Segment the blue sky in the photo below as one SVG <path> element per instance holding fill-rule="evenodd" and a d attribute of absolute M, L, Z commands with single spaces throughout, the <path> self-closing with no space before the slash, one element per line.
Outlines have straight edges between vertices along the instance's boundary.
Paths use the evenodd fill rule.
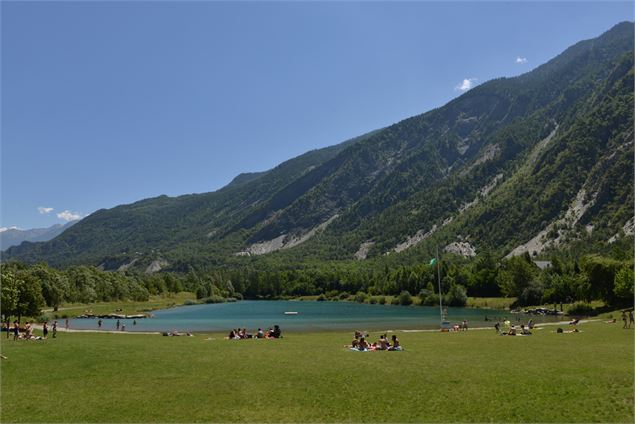
<path fill-rule="evenodd" d="M 264 170 L 311 149 L 331 145 L 442 105 L 470 87 L 496 77 L 517 75 L 531 70 L 578 41 L 597 36 L 622 20 L 633 20 L 633 2 L 405 2 L 237 2 L 2 2 L 2 73 L 1 226 L 25 228 L 47 226 L 113 206 L 163 194 L 175 195 L 213 191 L 223 186 L 239 173 Z"/>

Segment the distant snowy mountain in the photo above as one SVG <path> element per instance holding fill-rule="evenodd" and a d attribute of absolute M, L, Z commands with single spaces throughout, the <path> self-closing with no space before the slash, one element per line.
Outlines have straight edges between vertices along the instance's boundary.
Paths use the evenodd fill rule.
<path fill-rule="evenodd" d="M 24 241 L 36 242 L 40 241 L 42 242 L 51 240 L 60 234 L 66 229 L 78 222 L 78 220 L 63 224 L 56 224 L 47 228 L 39 228 L 23 230 L 15 227 L 0 227 L 0 250 L 3 251 L 12 246 L 16 246 L 20 244 Z"/>

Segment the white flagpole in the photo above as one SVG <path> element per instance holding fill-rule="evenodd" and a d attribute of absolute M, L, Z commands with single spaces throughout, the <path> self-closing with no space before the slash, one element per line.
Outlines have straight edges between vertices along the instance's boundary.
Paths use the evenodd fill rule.
<path fill-rule="evenodd" d="M 437 270 L 439 293 L 440 310 L 441 328 L 443 325 L 443 318 L 442 299 L 442 295 L 440 277 L 440 263 L 438 251 L 438 244 L 436 247 L 436 254 Z"/>

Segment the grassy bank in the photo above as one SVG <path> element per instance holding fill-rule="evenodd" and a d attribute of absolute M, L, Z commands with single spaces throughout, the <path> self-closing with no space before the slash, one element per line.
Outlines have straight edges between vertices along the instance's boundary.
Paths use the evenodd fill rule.
<path fill-rule="evenodd" d="M 399 333 L 405 352 L 351 352 L 343 347 L 351 340 L 348 333 L 294 334 L 280 340 L 225 341 L 221 335 L 198 334 L 194 337 L 168 337 L 127 334 L 59 334 L 59 338 L 36 342 L 2 340 L 2 351 L 9 359 L 1 361 L 2 422 L 362 422 L 633 422 L 633 330 L 621 330 L 621 325 L 596 322 L 580 325 L 580 334 L 557 334 L 548 326 L 529 337 L 502 337 L 489 330 L 448 333 Z"/>
<path fill-rule="evenodd" d="M 149 300 L 141 302 L 133 301 L 123 301 L 101 302 L 86 304 L 66 304 L 62 306 L 56 311 L 50 308 L 43 310 L 43 315 L 49 319 L 57 319 L 69 317 L 73 317 L 87 313 L 100 314 L 114 313 L 116 311 L 122 314 L 135 314 L 182 305 L 187 301 L 195 301 L 196 297 L 193 293 L 187 292 L 182 292 L 175 294 L 170 294 L 159 296 L 151 296 Z"/>

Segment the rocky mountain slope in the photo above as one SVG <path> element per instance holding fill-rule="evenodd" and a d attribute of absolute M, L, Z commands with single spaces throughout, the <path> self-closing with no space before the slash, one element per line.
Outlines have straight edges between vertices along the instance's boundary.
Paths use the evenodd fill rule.
<path fill-rule="evenodd" d="M 171 198 L 163 196 L 96 212 L 53 240 L 45 243 L 26 243 L 8 250 L 3 256 L 30 262 L 44 260 L 54 265 L 88 263 L 114 270 L 135 261 L 135 267 L 180 270 L 228 265 L 336 260 L 369 260 L 393 257 L 405 262 L 419 260 L 439 245 L 454 254 L 472 256 L 483 250 L 496 252 L 500 257 L 528 252 L 535 255 L 568 246 L 573 242 L 608 243 L 633 234 L 633 23 L 623 22 L 595 39 L 582 41 L 535 70 L 515 78 L 502 78 L 486 82 L 439 108 L 329 148 L 309 152 L 266 172 L 243 174 L 219 191 Z"/>

